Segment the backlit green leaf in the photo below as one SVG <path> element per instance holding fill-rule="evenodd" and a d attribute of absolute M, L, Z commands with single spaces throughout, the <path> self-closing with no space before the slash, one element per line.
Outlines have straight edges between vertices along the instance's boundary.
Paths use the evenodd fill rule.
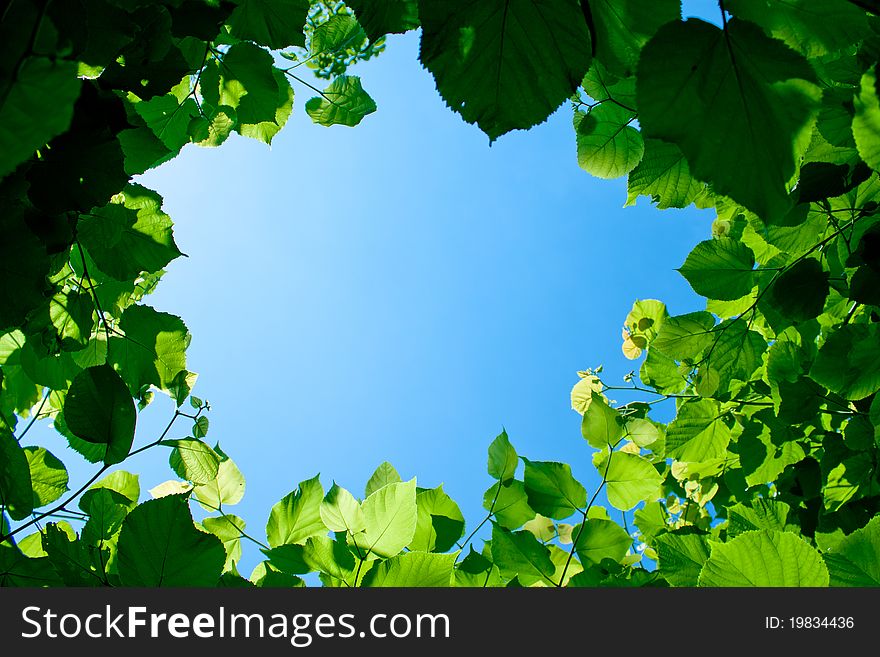
<path fill-rule="evenodd" d="M 765 34 L 754 24 L 733 18 L 722 29 L 692 17 L 683 23 L 674 22 L 664 25 L 644 47 L 638 65 L 637 88 L 640 124 L 645 135 L 677 144 L 687 159 L 692 174 L 699 180 L 711 183 L 715 192 L 732 198 L 767 220 L 783 215 L 790 205 L 787 186 L 796 170 L 797 158 L 806 149 L 821 93 L 812 81 L 815 77 L 806 59 Z"/>
<path fill-rule="evenodd" d="M 64 403 L 64 416 L 68 429 L 81 440 L 106 446 L 103 459 L 106 464 L 119 463 L 127 457 L 134 438 L 136 419 L 136 411 L 128 389 L 119 374 L 109 365 L 99 365 L 87 369 L 77 375 L 70 387 Z"/>
<path fill-rule="evenodd" d="M 326 534 L 327 528 L 322 521 L 320 511 L 324 493 L 318 476 L 301 482 L 296 490 L 290 493 L 272 507 L 266 530 L 269 545 L 273 548 L 285 544 L 304 544 L 309 537 Z"/>

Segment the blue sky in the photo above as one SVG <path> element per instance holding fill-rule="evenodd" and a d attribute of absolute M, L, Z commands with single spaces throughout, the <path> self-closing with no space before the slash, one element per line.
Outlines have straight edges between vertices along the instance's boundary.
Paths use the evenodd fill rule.
<path fill-rule="evenodd" d="M 139 182 L 160 192 L 174 221 L 177 243 L 188 256 L 172 263 L 157 292 L 146 302 L 183 317 L 193 334 L 188 367 L 201 375 L 195 393 L 212 402 L 210 442 L 218 441 L 248 477 L 245 501 L 229 510 L 247 519 L 249 532 L 261 536 L 271 506 L 303 480 L 320 472 L 326 489 L 333 480 L 360 496 L 371 471 L 384 459 L 424 487 L 440 484 L 459 502 L 471 528 L 482 519 L 482 495 L 491 482 L 486 473 L 486 447 L 504 426 L 519 452 L 531 459 L 567 461 L 590 491 L 599 483 L 568 396 L 578 370 L 604 364 L 606 381 L 615 382 L 639 364 L 625 360 L 620 350 L 622 321 L 636 298 L 664 299 L 674 315 L 699 308 L 699 300 L 675 270 L 695 243 L 710 236 L 711 215 L 694 210 L 659 212 L 645 200 L 625 209 L 625 180 L 596 180 L 578 168 L 569 107 L 565 106 L 540 127 L 504 136 L 490 147 L 487 137 L 446 108 L 417 59 L 418 35 L 391 36 L 385 54 L 354 69 L 380 108 L 356 128 L 314 126 L 302 108 L 313 93 L 298 84 L 293 118 L 270 147 L 235 136 L 217 150 L 188 146 L 176 160 L 144 175 Z M 142 491 L 173 477 L 165 453 L 156 448 L 125 463 L 125 468 L 141 474 Z M 173 411 L 168 399 L 160 399 L 140 417 L 136 446 L 151 441 Z M 85 480 L 93 468 L 64 448 L 58 436 L 43 442 L 71 467 L 72 483 Z M 248 549 L 240 571 L 247 576 L 261 555 Z M 189 428 L 182 422 L 170 437 L 183 437 Z"/>

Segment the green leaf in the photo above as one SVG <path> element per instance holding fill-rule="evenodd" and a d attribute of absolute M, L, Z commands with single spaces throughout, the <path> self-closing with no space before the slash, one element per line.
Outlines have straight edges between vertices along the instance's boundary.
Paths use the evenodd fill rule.
<path fill-rule="evenodd" d="M 703 184 L 693 178 L 683 153 L 675 144 L 647 138 L 644 142 L 644 154 L 641 160 L 628 176 L 626 206 L 634 205 L 639 196 L 649 196 L 660 209 L 687 207 L 699 197 L 703 190 Z"/>
<path fill-rule="evenodd" d="M 334 482 L 321 503 L 319 511 L 321 519 L 328 529 L 335 532 L 346 532 L 353 534 L 363 531 L 366 527 L 366 520 L 360 504 L 349 491 L 340 487 Z"/>
<path fill-rule="evenodd" d="M 327 21 L 315 28 L 311 36 L 309 47 L 310 56 L 316 56 L 323 53 L 333 53 L 351 48 L 357 49 L 361 47 L 366 39 L 366 35 L 363 28 L 353 16 L 344 14 L 334 14 Z"/>
<path fill-rule="evenodd" d="M 767 348 L 767 340 L 758 333 L 749 329 L 747 322 L 731 319 L 721 323 L 716 329 L 716 340 L 700 369 L 701 377 L 717 375 L 717 388 L 713 390 L 702 389 L 700 380 L 697 381 L 697 392 L 709 396 L 719 396 L 719 392 L 724 393 L 728 391 L 733 380 L 749 381 L 754 373 L 763 363 L 762 357 Z"/>
<path fill-rule="evenodd" d="M 262 561 L 256 566 L 251 574 L 250 579 L 256 587 L 265 588 L 294 588 L 305 587 L 305 582 L 297 576 L 282 572 L 266 561 Z"/>
<path fill-rule="evenodd" d="M 111 337 L 108 356 L 133 394 L 137 395 L 144 386 L 154 385 L 163 390 L 168 390 L 174 385 L 177 375 L 186 369 L 186 351 L 192 338 L 180 317 L 158 311 L 147 305 L 137 305 L 126 308 L 119 322 L 119 327 L 126 337 Z"/>
<path fill-rule="evenodd" d="M 723 415 L 720 405 L 714 401 L 705 399 L 684 402 L 679 408 L 677 416 L 667 429 L 666 440 L 667 455 L 684 462 L 701 462 L 724 456 L 731 437 L 731 432 L 722 419 Z"/>
<path fill-rule="evenodd" d="M 373 555 L 383 558 L 395 556 L 411 543 L 415 534 L 418 513 L 416 501 L 416 487 L 415 478 L 407 482 L 390 483 L 371 494 L 364 500 L 362 506 L 366 522 L 365 532 L 353 535 L 352 541 L 358 550 L 363 551 L 365 555 Z"/>
<path fill-rule="evenodd" d="M 660 430 L 654 423 L 647 419 L 639 418 L 635 418 L 626 422 L 625 429 L 625 436 L 634 443 L 642 448 L 648 448 L 662 437 Z"/>
<path fill-rule="evenodd" d="M 668 318 L 665 320 L 658 335 L 652 343 L 651 347 L 676 360 L 693 360 L 713 343 L 713 332 L 715 321 L 711 313 L 703 311 Z"/>
<path fill-rule="evenodd" d="M 22 520 L 33 512 L 34 497 L 27 455 L 19 445 L 12 433 L 0 426 L 0 503 L 7 511 L 13 520 Z"/>
<path fill-rule="evenodd" d="M 457 554 L 436 554 L 417 552 L 407 552 L 393 557 L 374 566 L 363 579 L 362 586 L 369 587 L 448 587 L 452 585 L 453 569 Z"/>
<path fill-rule="evenodd" d="M 310 5 L 309 0 L 235 0 L 238 5 L 227 21 L 233 36 L 243 40 L 250 40 L 275 50 L 291 46 L 305 46 L 305 37 L 303 31 Z"/>
<path fill-rule="evenodd" d="M 246 526 L 244 520 L 235 515 L 227 514 L 222 517 L 208 517 L 201 522 L 203 529 L 220 539 L 226 552 L 226 562 L 224 566 L 224 571 L 230 571 L 240 559 L 242 554 L 241 542 L 242 534 Z"/>
<path fill-rule="evenodd" d="M 207 444 L 200 440 L 187 438 L 178 440 L 166 440 L 160 443 L 173 448 L 169 457 L 170 468 L 180 477 L 197 485 L 209 484 L 217 479 L 219 473 L 220 457 Z"/>
<path fill-rule="evenodd" d="M 296 490 L 290 493 L 272 507 L 266 530 L 269 545 L 273 548 L 285 544 L 304 544 L 309 537 L 326 534 L 327 528 L 322 521 L 320 511 L 324 494 L 318 475 L 314 478 L 301 482 Z"/>
<path fill-rule="evenodd" d="M 220 458 L 217 476 L 215 480 L 207 484 L 196 486 L 194 490 L 194 495 L 201 505 L 208 510 L 214 510 L 223 506 L 235 505 L 240 502 L 244 495 L 245 489 L 245 478 L 233 460 L 226 455 L 217 444 L 213 450 Z"/>
<path fill-rule="evenodd" d="M 371 476 L 366 485 L 365 491 L 366 498 L 388 484 L 395 483 L 402 481 L 398 471 L 387 461 L 380 464 Z"/>
<path fill-rule="evenodd" d="M 190 139 L 188 128 L 191 121 L 200 115 L 199 108 L 195 100 L 189 97 L 180 100 L 176 94 L 171 93 L 134 104 L 134 109 L 165 148 L 174 153 L 178 152 Z"/>
<path fill-rule="evenodd" d="M 738 299 L 750 293 L 754 285 L 754 273 L 755 257 L 751 249 L 740 241 L 729 237 L 722 237 L 701 242 L 692 250 L 678 271 L 686 278 L 696 293 L 707 298 L 721 300 L 733 300 Z"/>
<path fill-rule="evenodd" d="M 757 530 L 767 530 L 786 531 L 786 523 L 790 508 L 788 504 L 779 500 L 760 498 L 755 498 L 747 505 L 740 503 L 728 508 L 728 524 L 727 533 L 730 538 L 748 531 Z"/>
<path fill-rule="evenodd" d="M 448 105 L 469 123 L 476 123 L 492 141 L 513 129 L 527 129 L 543 121 L 575 91 L 589 67 L 591 58 L 590 33 L 578 2 L 574 0 L 559 0 L 551 4 L 534 0 L 470 0 L 454 3 L 420 0 L 419 13 L 423 29 L 420 56 L 421 63 L 434 75 L 438 90 Z"/>
<path fill-rule="evenodd" d="M 586 505 L 586 489 L 572 476 L 570 465 L 561 463 L 531 461 L 524 458 L 525 468 L 524 482 L 529 506 L 537 512 L 548 517 L 556 519 L 565 519 L 572 515 L 574 511 Z"/>
<path fill-rule="evenodd" d="M 700 573 L 699 585 L 713 587 L 826 587 L 830 581 L 828 571 L 818 552 L 803 539 L 791 533 L 763 530 L 743 533 L 726 543 L 712 543 L 710 556 Z"/>
<path fill-rule="evenodd" d="M 87 508 L 89 517 L 82 531 L 82 539 L 87 543 L 95 545 L 108 541 L 120 530 L 121 526 L 131 507 L 135 505 L 124 497 L 124 503 L 120 501 L 118 493 L 107 488 L 95 489 L 89 496 Z"/>
<path fill-rule="evenodd" d="M 520 527 L 526 522 L 535 517 L 535 512 L 529 505 L 524 483 L 517 480 L 510 480 L 505 483 L 498 482 L 488 489 L 484 495 L 483 506 L 488 511 L 492 511 L 498 524 L 508 529 L 515 529 Z"/>
<path fill-rule="evenodd" d="M 866 71 L 861 79 L 859 93 L 854 97 L 855 115 L 852 125 L 852 132 L 861 158 L 870 166 L 876 170 L 880 169 L 880 98 L 878 98 L 877 75 L 877 68 Z"/>
<path fill-rule="evenodd" d="M 0 178 L 4 177 L 54 137 L 66 131 L 70 125 L 74 104 L 80 92 L 81 82 L 76 76 L 76 64 L 68 60 L 30 56 L 23 59 L 13 78 L 7 82 L 0 106 Z"/>
<path fill-rule="evenodd" d="M 509 579 L 516 577 L 523 586 L 529 586 L 540 581 L 550 581 L 556 570 L 555 566 L 551 560 L 548 548 L 543 545 L 528 531 L 511 532 L 493 523 L 491 548 L 493 560 L 503 576 Z"/>
<path fill-rule="evenodd" d="M 79 350 L 87 345 L 93 326 L 93 302 L 88 294 L 79 293 L 72 291 L 64 293 L 58 293 L 51 300 L 49 306 L 49 313 L 50 319 L 57 332 L 63 348 L 68 347 L 75 350 Z"/>
<path fill-rule="evenodd" d="M 862 325 L 847 324 L 829 335 L 821 347 L 809 373 L 810 378 L 846 399 L 855 400 L 863 399 L 880 389 L 880 329 L 876 324 Z"/>
<path fill-rule="evenodd" d="M 811 0 L 729 0 L 724 6 L 735 15 L 758 24 L 769 33 L 809 58 L 814 58 L 848 48 L 868 35 L 869 31 L 866 13 L 855 4 L 844 0 L 825 0 L 818 2 Z"/>
<path fill-rule="evenodd" d="M 576 553 L 583 564 L 599 564 L 605 559 L 610 559 L 616 562 L 620 562 L 626 554 L 632 543 L 632 539 L 622 527 L 612 521 L 598 518 L 590 518 L 584 523 L 582 531 L 574 530 Z"/>
<path fill-rule="evenodd" d="M 175 157 L 176 153 L 168 149 L 156 135 L 146 126 L 122 130 L 117 136 L 124 155 L 124 169 L 126 174 L 131 175 L 141 174 Z"/>
<path fill-rule="evenodd" d="M 198 117 L 192 120 L 187 128 L 188 132 L 193 142 L 202 147 L 217 147 L 223 144 L 238 124 L 238 114 L 231 106 L 222 106 L 211 109 L 207 109 L 204 117 Z"/>
<path fill-rule="evenodd" d="M 518 456 L 514 448 L 509 441 L 507 433 L 504 429 L 493 441 L 490 445 L 488 451 L 488 472 L 490 476 L 503 482 L 513 479 L 515 475 L 518 464 Z"/>
<path fill-rule="evenodd" d="M 336 125 L 357 126 L 365 116 L 376 111 L 376 104 L 363 88 L 359 77 L 342 75 L 335 78 L 329 86 L 325 88 L 321 97 L 313 97 L 307 102 L 305 107 L 306 111 L 315 123 L 326 126 Z"/>
<path fill-rule="evenodd" d="M 880 519 L 875 517 L 864 527 L 853 532 L 841 540 L 834 550 L 823 555 L 830 574 L 830 585 L 835 586 L 864 586 L 876 587 L 880 585 Z"/>
<path fill-rule="evenodd" d="M 87 546 L 77 538 L 75 533 L 71 537 L 55 523 L 49 523 L 44 530 L 42 539 L 43 547 L 52 565 L 67 587 L 89 587 L 100 586 L 104 584 L 95 565 L 92 561 L 92 556 Z"/>
<path fill-rule="evenodd" d="M 123 192 L 117 195 L 105 207 L 93 209 L 88 215 L 83 215 L 78 224 L 78 234 L 81 242 L 101 271 L 120 281 L 134 280 L 142 272 L 157 272 L 181 254 L 173 238 L 171 218 L 161 211 L 162 199 L 158 194 L 139 185 L 128 185 Z"/>
<path fill-rule="evenodd" d="M 219 66 L 213 61 L 206 67 L 200 79 L 200 85 L 206 102 L 215 107 L 228 107 L 235 112 L 237 120 L 236 129 L 241 135 L 269 143 L 286 122 L 291 112 L 293 99 L 293 91 L 282 72 L 274 67 L 272 56 L 266 51 L 250 43 L 239 43 L 230 47 Z M 228 118 L 232 112 L 226 112 Z"/>
<path fill-rule="evenodd" d="M 654 539 L 652 545 L 658 553 L 658 572 L 670 585 L 678 587 L 692 587 L 697 586 L 701 570 L 710 555 L 709 543 L 704 535 L 696 534 L 678 534 L 666 533 Z"/>
<path fill-rule="evenodd" d="M 605 103 L 592 109 L 589 113 L 575 112 L 574 125 L 576 134 L 578 163 L 587 172 L 597 177 L 607 179 L 616 178 L 627 174 L 641 161 L 644 151 L 644 142 L 640 133 L 631 124 L 636 118 L 636 114 L 612 103 Z"/>
<path fill-rule="evenodd" d="M 46 449 L 42 447 L 25 447 L 24 450 L 28 463 L 34 499 L 33 507 L 38 508 L 56 501 L 68 490 L 68 473 L 63 463 Z"/>
<path fill-rule="evenodd" d="M 415 533 L 412 541 L 408 547 L 412 551 L 431 552 L 445 552 L 451 549 L 464 534 L 465 520 L 459 507 L 455 502 L 443 489 L 442 485 L 432 489 L 420 490 L 416 494 L 417 512 L 417 521 Z"/>
<path fill-rule="evenodd" d="M 805 455 L 804 450 L 798 442 L 799 434 L 792 431 L 790 425 L 776 417 L 771 409 L 765 409 L 755 414 L 754 418 L 758 421 L 747 424 L 737 443 L 743 472 L 746 476 L 746 484 L 751 486 L 769 483 L 775 481 L 786 467 L 800 461 Z"/>
<path fill-rule="evenodd" d="M 349 586 L 354 586 L 354 579 L 356 574 L 355 565 L 355 558 L 350 549 L 344 542 L 335 541 L 325 536 L 318 536 L 307 539 L 303 553 L 303 558 L 309 569 L 329 576 Z"/>
<path fill-rule="evenodd" d="M 682 23 L 668 23 L 644 46 L 638 67 L 637 90 L 640 125 L 645 136 L 676 143 L 686 156 L 691 172 L 697 179 L 711 183 L 716 194 L 726 195 L 767 220 L 784 215 L 790 206 L 787 185 L 795 174 L 797 161 L 808 145 L 821 94 L 809 63 L 801 56 L 763 33 L 756 25 L 735 18 L 727 22 L 724 30 L 694 18 Z"/>
<path fill-rule="evenodd" d="M 137 505 L 140 495 L 139 476 L 125 471 L 118 470 L 101 479 L 90 487 L 81 497 L 78 504 L 82 511 L 89 513 L 94 498 L 105 494 L 101 491 L 107 491 L 115 502 L 123 505 L 130 510 Z"/>
<path fill-rule="evenodd" d="M 63 584 L 49 559 L 45 557 L 35 558 L 28 558 L 17 549 L 0 543 L 0 586 L 7 587 L 28 587 L 59 586 Z"/>
<path fill-rule="evenodd" d="M 592 400 L 584 412 L 581 427 L 583 437 L 593 447 L 600 449 L 618 443 L 624 432 L 619 413 L 608 405 L 601 394 L 594 392 L 590 395 Z"/>
<path fill-rule="evenodd" d="M 651 463 L 646 458 L 632 454 L 618 451 L 612 453 L 597 466 L 597 470 L 603 474 L 609 503 L 614 507 L 623 511 L 627 511 L 633 508 L 641 501 L 651 497 L 662 497 L 659 489 L 663 479 Z"/>
<path fill-rule="evenodd" d="M 419 27 L 418 6 L 417 0 L 352 0 L 346 3 L 355 13 L 358 21 L 363 27 L 372 42 L 387 34 L 395 34 L 404 33 Z"/>
<path fill-rule="evenodd" d="M 49 273 L 49 261 L 44 244 L 31 232 L 22 213 L 14 211 L 4 199 L 4 206 L 8 206 L 0 216 L 0 231 L 5 237 L 0 243 L 0 276 L 4 282 L 0 289 L 0 331 L 15 328 L 21 325 L 32 311 L 45 302 L 44 292 L 48 286 L 46 278 Z M 5 155 L 6 150 L 0 150 Z"/>
<path fill-rule="evenodd" d="M 649 349 L 646 358 L 639 371 L 639 378 L 647 385 L 654 388 L 662 394 L 676 394 L 683 391 L 687 383 L 685 378 L 680 371 L 675 361 L 657 348 Z"/>
<path fill-rule="evenodd" d="M 103 460 L 107 465 L 119 463 L 127 457 L 134 438 L 136 419 L 136 411 L 128 389 L 119 374 L 109 365 L 99 365 L 87 369 L 78 374 L 71 385 L 64 402 L 64 417 L 68 429 L 79 438 L 88 442 L 105 445 Z"/>
<path fill-rule="evenodd" d="M 142 503 L 131 512 L 124 521 L 118 544 L 118 562 L 119 576 L 123 585 L 129 587 L 207 587 L 216 586 L 226 560 L 226 553 L 220 539 L 195 528 L 186 499 L 182 496 L 172 495 Z"/>
<path fill-rule="evenodd" d="M 795 322 L 803 321 L 815 318 L 822 314 L 829 291 L 829 279 L 820 262 L 813 258 L 807 258 L 787 269 L 777 278 L 771 288 L 770 299 L 778 312 Z"/>
<path fill-rule="evenodd" d="M 611 72 L 619 75 L 628 76 L 635 72 L 642 47 L 655 32 L 667 22 L 680 20 L 680 0 L 656 0 L 650 3 L 646 3 L 639 0 L 590 0 L 588 5 L 595 25 L 596 37 L 596 56 Z"/>

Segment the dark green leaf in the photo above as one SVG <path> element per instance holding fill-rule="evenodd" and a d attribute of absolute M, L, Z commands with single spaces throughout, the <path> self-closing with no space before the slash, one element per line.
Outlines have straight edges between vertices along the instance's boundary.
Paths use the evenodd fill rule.
<path fill-rule="evenodd" d="M 710 557 L 706 562 L 700 574 L 699 585 L 714 587 L 823 587 L 829 584 L 828 571 L 818 552 L 803 539 L 791 533 L 761 530 L 743 533 L 726 543 L 712 543 Z"/>
<path fill-rule="evenodd" d="M 697 19 L 690 19 L 683 23 L 668 23 L 644 46 L 638 67 L 637 86 L 640 125 L 645 135 L 676 143 L 685 155 L 692 173 L 697 179 L 711 183 L 716 193 L 729 196 L 767 220 L 786 213 L 790 204 L 787 186 L 795 172 L 797 160 L 808 144 L 812 120 L 822 93 L 813 83 L 814 75 L 806 59 L 769 37 L 753 24 L 735 19 L 728 21 L 723 30 Z"/>
<path fill-rule="evenodd" d="M 162 498 L 145 502 L 133 510 L 124 521 L 118 544 L 118 566 L 120 578 L 124 586 L 157 587 L 216 587 L 226 559 L 226 553 L 220 539 L 195 528 L 185 496 L 171 495 Z"/>
<path fill-rule="evenodd" d="M 529 506 L 540 514 L 556 519 L 565 519 L 572 515 L 574 511 L 586 505 L 586 489 L 572 476 L 570 465 L 561 463 L 531 461 L 524 459 L 525 466 L 524 484 Z"/>
<path fill-rule="evenodd" d="M 439 92 L 450 107 L 470 123 L 476 123 L 492 140 L 514 129 L 527 129 L 543 121 L 575 91 L 589 67 L 591 57 L 590 34 L 578 2 L 574 0 L 558 0 L 550 4 L 533 0 L 470 0 L 454 3 L 420 0 L 419 13 L 423 29 L 420 58 L 422 63 L 434 76 Z"/>
<path fill-rule="evenodd" d="M 25 452 L 19 445 L 12 433 L 0 426 L 0 503 L 8 512 L 10 517 L 15 520 L 20 520 L 28 516 L 33 510 L 34 498 L 28 461 Z"/>
<path fill-rule="evenodd" d="M 832 552 L 827 552 L 823 555 L 830 574 L 830 582 L 832 586 L 866 586 L 875 587 L 880 586 L 880 560 L 878 556 L 880 552 L 880 518 L 875 518 L 864 527 L 855 531 L 843 539 Z"/>
<path fill-rule="evenodd" d="M 235 0 L 238 6 L 233 12 L 228 21 L 231 33 L 239 39 L 250 40 L 273 49 L 280 49 L 290 46 L 305 46 L 305 38 L 303 31 L 310 4 L 308 0 Z"/>

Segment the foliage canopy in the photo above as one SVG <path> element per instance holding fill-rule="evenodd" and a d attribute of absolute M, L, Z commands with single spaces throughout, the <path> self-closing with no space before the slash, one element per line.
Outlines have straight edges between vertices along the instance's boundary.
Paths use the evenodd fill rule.
<path fill-rule="evenodd" d="M 0 584 L 36 586 L 302 586 L 306 572 L 333 586 L 880 586 L 880 396 L 880 81 L 880 19 L 876 2 L 840 0 L 730 0 L 719 2 L 718 24 L 681 18 L 678 0 L 350 0 L 348 5 L 322 0 L 13 0 L 2 13 L 0 67 L 0 272 Z M 579 164 L 598 178 L 628 177 L 628 204 L 645 195 L 660 208 L 714 208 L 712 237 L 696 245 L 678 270 L 707 304 L 704 311 L 675 315 L 659 300 L 637 300 L 624 322 L 622 354 L 641 365 L 620 385 L 609 385 L 598 370 L 583 371 L 570 396 L 601 486 L 588 492 L 566 464 L 520 457 L 504 431 L 489 445 L 485 517 L 471 528 L 443 487 L 424 488 L 383 462 L 360 494 L 309 478 L 270 509 L 265 542 L 248 533 L 244 520 L 227 512 L 244 494 L 245 478 L 229 454 L 207 442 L 209 404 L 191 394 L 197 376 L 187 369 L 188 330 L 183 320 L 144 303 L 171 262 L 180 255 L 161 197 L 130 179 L 176 156 L 186 144 L 218 148 L 234 132 L 269 144 L 290 117 L 300 65 L 329 82 L 304 108 L 318 124 L 355 126 L 377 107 L 349 66 L 382 52 L 385 35 L 421 29 L 421 60 L 448 106 L 493 139 L 539 124 L 560 106 L 570 103 Z M 47 449 L 24 440 L 36 420 L 46 417 L 96 472 L 87 482 L 71 484 L 64 464 Z M 138 476 L 113 467 L 146 449 L 167 449 L 175 478 L 149 491 L 153 500 L 141 502 Z M 169 395 L 178 407 L 161 436 L 135 447 L 136 418 L 157 391 Z M 246 580 L 237 570 L 242 539 L 259 543 L 265 558 Z M 192 423 L 191 437 L 169 441 L 170 428 L 183 419 Z M 674 400 L 674 420 L 658 422 L 654 404 Z M 210 516 L 194 524 L 191 505 L 200 504 Z M 479 551 L 472 542 L 484 526 L 488 535 Z M 638 400 L 616 403 L 617 392 Z"/>

